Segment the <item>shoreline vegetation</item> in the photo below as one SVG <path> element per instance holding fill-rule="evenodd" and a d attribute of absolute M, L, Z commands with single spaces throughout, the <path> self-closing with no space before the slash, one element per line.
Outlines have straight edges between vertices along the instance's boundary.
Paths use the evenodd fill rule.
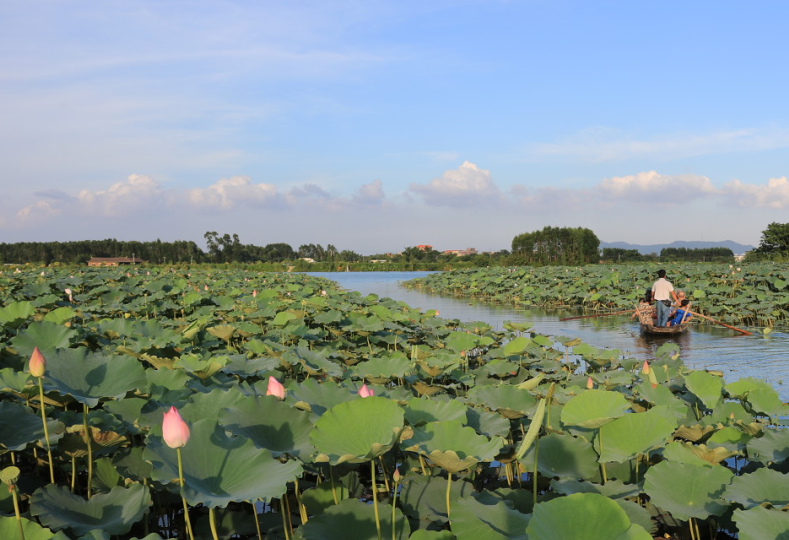
<path fill-rule="evenodd" d="M 649 363 L 626 357 L 621 351 L 595 348 L 578 340 L 532 332 L 527 323 L 506 322 L 500 330 L 485 323 L 447 320 L 396 301 L 339 289 L 334 282 L 304 274 L 209 268 L 134 268 L 70 269 L 49 267 L 0 273 L 0 478 L 10 489 L 0 491 L 0 536 L 5 539 L 108 540 L 195 538 L 362 540 L 370 539 L 459 540 L 470 538 L 603 540 L 668 538 L 725 539 L 743 530 L 752 538 L 772 538 L 789 529 L 785 475 L 789 461 L 789 432 L 783 428 L 789 408 L 766 382 L 749 378 L 727 383 L 719 372 L 688 370 L 675 343 L 663 344 Z M 648 267 L 632 275 L 610 268 L 515 268 L 442 275 L 456 286 L 463 280 L 472 294 L 507 282 L 558 296 L 597 280 L 600 288 L 585 301 L 607 309 L 616 287 L 633 294 L 652 272 Z M 777 271 L 751 267 L 713 277 L 703 290 L 779 285 Z M 701 281 L 691 266 L 668 268 L 670 277 Z"/>

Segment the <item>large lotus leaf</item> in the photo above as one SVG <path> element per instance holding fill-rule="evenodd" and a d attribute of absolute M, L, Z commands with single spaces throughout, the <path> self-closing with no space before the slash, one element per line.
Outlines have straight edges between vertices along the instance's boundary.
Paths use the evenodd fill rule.
<path fill-rule="evenodd" d="M 403 378 L 412 369 L 411 362 L 403 355 L 397 355 L 395 356 L 374 358 L 368 361 L 356 364 L 353 369 L 356 376 L 379 383 L 380 384 L 394 378 Z"/>
<path fill-rule="evenodd" d="M 594 493 L 579 493 L 537 504 L 528 525 L 527 530 L 529 540 L 644 540 L 651 540 L 652 536 L 639 525 L 632 523 L 624 509 L 615 501 Z"/>
<path fill-rule="evenodd" d="M 724 424 L 728 423 L 732 420 L 731 415 L 734 415 L 733 420 L 748 424 L 754 421 L 753 415 L 746 411 L 741 402 L 732 401 L 723 401 L 715 408 L 710 415 L 703 419 L 713 424 Z"/>
<path fill-rule="evenodd" d="M 310 350 L 304 347 L 298 347 L 295 349 L 289 349 L 283 353 L 282 359 L 293 365 L 300 364 L 309 375 L 313 376 L 325 374 L 331 377 L 342 377 L 344 370 L 340 365 L 318 352 Z"/>
<path fill-rule="evenodd" d="M 745 399 L 750 405 L 754 413 L 766 415 L 772 417 L 789 415 L 789 407 L 782 402 L 777 392 L 771 388 L 761 388 L 750 391 Z"/>
<path fill-rule="evenodd" d="M 714 433 L 711 437 L 707 439 L 706 444 L 711 447 L 721 446 L 729 450 L 736 451 L 742 450 L 745 446 L 752 438 L 752 436 L 734 427 L 727 426 Z"/>
<path fill-rule="evenodd" d="M 423 427 L 415 429 L 412 437 L 402 442 L 400 447 L 404 450 L 413 451 L 426 456 L 432 461 L 450 473 L 458 472 L 469 468 L 480 462 L 490 462 L 497 455 L 503 445 L 503 439 L 496 437 L 492 439 L 477 434 L 474 429 L 463 425 L 459 421 L 430 422 Z"/>
<path fill-rule="evenodd" d="M 0 449 L 14 451 L 22 450 L 29 444 L 44 439 L 44 432 L 41 417 L 25 405 L 3 400 L 0 404 Z M 50 444 L 54 444 L 57 440 L 61 438 L 65 430 L 63 423 L 47 418 L 47 425 L 49 433 Z"/>
<path fill-rule="evenodd" d="M 779 508 L 789 504 L 789 485 L 786 481 L 786 475 L 777 471 L 766 468 L 761 468 L 749 474 L 734 477 L 725 492 L 724 498 L 739 503 L 746 509 L 766 503 Z"/>
<path fill-rule="evenodd" d="M 458 353 L 476 348 L 479 344 L 480 340 L 480 336 L 469 332 L 457 331 L 452 331 L 446 338 L 446 347 Z"/>
<path fill-rule="evenodd" d="M 198 393 L 191 396 L 186 404 L 179 408 L 179 412 L 183 419 L 190 423 L 203 419 L 211 418 L 216 421 L 224 408 L 232 407 L 246 398 L 237 388 L 226 389 L 217 388 L 208 393 Z M 167 408 L 163 408 L 160 413 L 164 414 Z"/>
<path fill-rule="evenodd" d="M 343 484 L 336 481 L 333 488 L 330 482 L 325 481 L 304 491 L 301 495 L 301 499 L 307 510 L 308 514 L 313 515 L 319 514 L 327 508 L 335 504 L 335 495 L 338 501 L 349 498 L 349 493 L 348 488 Z"/>
<path fill-rule="evenodd" d="M 182 370 L 174 369 L 147 369 L 145 373 L 147 381 L 147 393 L 150 398 L 165 403 L 176 403 L 190 396 L 194 392 L 187 387 L 187 383 L 193 378 Z"/>
<path fill-rule="evenodd" d="M 119 535 L 127 533 L 135 523 L 141 519 L 151 504 L 151 496 L 148 488 L 140 484 L 133 484 L 128 487 L 116 487 L 107 493 L 95 495 L 89 500 L 71 493 L 68 487 L 51 484 L 35 491 L 31 496 L 30 509 L 31 514 L 38 517 L 43 525 L 54 530 L 69 529 L 78 535 L 88 534 L 91 530 L 100 529 L 112 535 Z"/>
<path fill-rule="evenodd" d="M 761 437 L 751 439 L 747 445 L 747 452 L 750 460 L 765 463 L 779 463 L 789 458 L 789 430 L 783 429 L 778 430 L 766 430 Z"/>
<path fill-rule="evenodd" d="M 409 540 L 455 540 L 456 538 L 454 534 L 450 531 L 446 530 L 436 531 L 438 530 L 431 530 L 419 529 L 412 534 L 409 538 Z"/>
<path fill-rule="evenodd" d="M 308 413 L 291 407 L 280 401 L 274 396 L 263 396 L 261 397 L 246 397 L 238 401 L 232 406 L 221 411 L 219 418 L 222 426 L 235 435 L 241 436 L 251 439 L 257 446 L 270 450 L 275 457 L 286 453 L 305 460 L 314 450 L 310 442 L 310 432 L 312 428 Z"/>
<path fill-rule="evenodd" d="M 191 423 L 191 437 L 187 445 L 181 449 L 185 484 L 183 494 L 192 506 L 201 503 L 211 507 L 223 507 L 232 502 L 281 497 L 285 491 L 287 482 L 292 482 L 303 473 L 301 464 L 294 461 L 281 462 L 273 457 L 269 451 L 256 447 L 252 441 L 239 437 L 228 437 L 223 428 L 210 418 Z M 152 479 L 166 484 L 178 479 L 177 452 L 165 444 L 161 436 L 161 427 L 156 425 L 146 439 L 147 445 L 143 454 L 144 459 L 153 465 Z"/>
<path fill-rule="evenodd" d="M 35 313 L 35 308 L 29 301 L 23 301 L 21 302 L 13 302 L 4 307 L 0 307 L 0 324 L 12 328 L 18 328 L 30 317 Z"/>
<path fill-rule="evenodd" d="M 214 356 L 206 355 L 203 357 L 191 353 L 180 356 L 174 363 L 174 367 L 182 369 L 186 372 L 194 375 L 203 380 L 207 379 L 222 369 L 228 360 L 228 356 Z"/>
<path fill-rule="evenodd" d="M 68 307 L 60 307 L 48 313 L 44 316 L 44 321 L 51 322 L 56 324 L 61 325 L 72 319 L 76 316 L 76 312 L 72 309 Z"/>
<path fill-rule="evenodd" d="M 729 507 L 721 498 L 724 490 L 731 480 L 733 472 L 721 466 L 708 467 L 667 461 L 663 461 L 652 467 L 645 474 L 644 490 L 655 505 L 670 513 L 677 519 L 685 521 L 692 517 L 705 519 L 711 515 L 721 516 Z"/>
<path fill-rule="evenodd" d="M 761 389 L 769 390 L 773 388 L 768 383 L 763 380 L 750 377 L 742 378 L 725 385 L 725 389 L 731 397 L 743 398 L 750 392 L 754 390 Z"/>
<path fill-rule="evenodd" d="M 444 400 L 417 398 L 410 399 L 405 408 L 405 418 L 408 423 L 413 426 L 421 425 L 429 422 L 440 421 L 457 420 L 465 423 L 467 419 L 467 414 L 468 408 L 461 402 L 454 400 Z"/>
<path fill-rule="evenodd" d="M 230 355 L 230 360 L 222 369 L 223 372 L 235 375 L 244 378 L 253 376 L 262 373 L 275 370 L 282 364 L 278 358 L 270 357 L 261 357 L 249 359 L 244 354 Z"/>
<path fill-rule="evenodd" d="M 320 384 L 316 379 L 308 379 L 297 385 L 291 385 L 288 390 L 290 395 L 296 400 L 296 406 L 310 411 L 315 420 L 326 412 L 325 411 L 343 402 L 359 399 L 357 394 L 343 387 L 333 384 Z"/>
<path fill-rule="evenodd" d="M 600 438 L 603 442 L 600 458 L 600 462 L 622 462 L 640 454 L 644 454 L 655 448 L 662 446 L 670 438 L 676 427 L 676 421 L 665 406 L 657 406 L 643 413 L 626 414 L 601 427 L 600 428 Z"/>
<path fill-rule="evenodd" d="M 639 485 L 627 484 L 618 480 L 609 480 L 604 484 L 599 484 L 587 481 L 582 481 L 575 479 L 563 478 L 551 480 L 551 487 L 558 493 L 569 495 L 576 493 L 596 493 L 612 499 L 620 499 L 626 497 L 636 497 L 641 491 Z"/>
<path fill-rule="evenodd" d="M 23 393 L 29 396 L 34 395 L 38 395 L 39 391 L 37 384 L 28 384 L 31 379 L 29 373 L 8 367 L 0 370 L 0 392 L 12 392 Z"/>
<path fill-rule="evenodd" d="M 446 499 L 447 479 L 439 476 L 420 476 L 408 475 L 402 485 L 399 499 L 402 508 L 406 515 L 419 522 L 422 528 L 433 522 L 444 524 L 447 520 L 446 507 Z M 450 482 L 450 501 L 469 496 L 474 493 L 474 485 L 470 480 L 463 478 Z"/>
<path fill-rule="evenodd" d="M 404 425 L 403 410 L 394 402 L 384 398 L 374 396 L 366 398 L 360 398 L 339 404 L 326 411 L 315 424 L 310 436 L 311 441 L 319 453 L 315 461 L 337 465 L 344 462 L 363 463 L 387 452 L 397 441 Z"/>
<path fill-rule="evenodd" d="M 503 385 L 498 386 L 476 386 L 468 392 L 468 399 L 473 403 L 497 411 L 506 418 L 515 419 L 527 416 L 532 409 L 536 408 L 536 399 L 526 390 L 517 389 L 517 386 Z"/>
<path fill-rule="evenodd" d="M 625 414 L 630 405 L 621 393 L 594 389 L 583 392 L 566 403 L 562 411 L 561 420 L 565 425 L 575 425 L 583 428 L 594 429 L 604 425 Z"/>
<path fill-rule="evenodd" d="M 467 425 L 473 428 L 478 433 L 490 437 L 498 436 L 506 438 L 510 432 L 510 421 L 499 414 L 480 408 L 468 408 L 466 413 Z"/>
<path fill-rule="evenodd" d="M 737 525 L 739 531 L 738 540 L 789 540 L 789 513 L 774 509 L 769 509 L 758 506 L 747 510 L 736 509 L 733 513 L 732 519 Z"/>
<path fill-rule="evenodd" d="M 568 434 L 551 433 L 538 439 L 539 450 L 538 455 L 538 469 L 541 474 L 549 478 L 558 477 L 563 478 L 567 477 L 588 480 L 596 477 L 599 471 L 598 456 L 591 443 L 581 438 L 574 437 Z M 533 467 L 535 452 L 537 444 L 531 446 L 521 461 L 530 471 Z"/>
<path fill-rule="evenodd" d="M 526 527 L 529 521 L 529 517 L 513 509 L 502 501 L 492 505 L 486 505 L 470 497 L 455 501 L 451 507 L 451 529 L 458 540 L 527 540 Z"/>
<path fill-rule="evenodd" d="M 697 446 L 691 443 L 678 441 L 672 441 L 666 445 L 663 452 L 663 456 L 670 461 L 699 466 L 712 466 L 714 463 L 705 459 Z"/>
<path fill-rule="evenodd" d="M 77 331 L 68 327 L 50 322 L 40 322 L 36 321 L 31 323 L 25 330 L 11 339 L 11 345 L 21 356 L 28 357 L 32 354 L 33 350 L 37 347 L 42 351 L 47 359 L 49 368 L 50 355 L 50 351 L 69 347 L 72 339 L 76 339 Z"/>
<path fill-rule="evenodd" d="M 377 538 L 375 511 L 372 505 L 364 503 L 356 499 L 345 499 L 338 505 L 330 507 L 319 515 L 310 518 L 309 522 L 299 527 L 297 538 L 313 540 L 369 540 Z M 392 538 L 392 512 L 390 506 L 379 504 L 378 514 L 380 526 L 385 538 Z M 399 509 L 395 509 L 395 533 L 394 540 L 404 540 L 410 537 L 410 526 L 407 519 Z"/>
<path fill-rule="evenodd" d="M 530 338 L 521 336 L 513 339 L 506 344 L 503 348 L 504 354 L 508 356 L 513 355 L 518 355 L 523 353 L 529 346 L 532 342 Z"/>
<path fill-rule="evenodd" d="M 96 406 L 101 398 L 123 398 L 129 391 L 146 388 L 145 370 L 137 360 L 128 356 L 109 356 L 93 353 L 84 348 L 57 350 L 47 355 L 47 375 L 44 379 L 44 387 L 48 390 L 54 390 L 63 395 L 68 395 L 91 408 Z"/>
<path fill-rule="evenodd" d="M 22 518 L 22 528 L 25 540 L 70 540 L 66 534 L 60 531 L 55 533 L 48 529 L 40 526 L 37 522 Z M 0 516 L 0 538 L 11 540 L 19 538 L 19 527 L 15 517 L 6 517 Z"/>
<path fill-rule="evenodd" d="M 719 377 L 703 371 L 696 371 L 685 376 L 685 383 L 687 388 L 709 409 L 714 409 L 722 398 L 723 380 Z"/>

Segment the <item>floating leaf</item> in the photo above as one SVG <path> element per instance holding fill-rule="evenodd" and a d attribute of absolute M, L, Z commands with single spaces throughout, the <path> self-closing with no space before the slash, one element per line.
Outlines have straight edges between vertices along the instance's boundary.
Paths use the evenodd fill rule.
<path fill-rule="evenodd" d="M 598 428 L 625 414 L 630 405 L 621 393 L 594 389 L 588 390 L 573 398 L 565 404 L 561 416 L 562 423 L 569 425 L 575 425 L 585 428 L 593 429 Z"/>
<path fill-rule="evenodd" d="M 484 504 L 473 498 L 466 498 L 456 501 L 452 506 L 452 512 L 451 527 L 458 540 L 527 540 L 526 527 L 529 522 L 529 517 L 513 509 L 505 502 L 499 502 L 493 505 Z"/>
<path fill-rule="evenodd" d="M 758 506 L 747 510 L 735 509 L 732 518 L 737 525 L 739 531 L 738 540 L 764 540 L 768 539 L 781 540 L 785 540 L 789 539 L 789 513 L 778 510 L 772 510 Z"/>
<path fill-rule="evenodd" d="M 733 475 L 732 471 L 720 466 L 709 467 L 664 461 L 648 469 L 645 475 L 644 490 L 655 505 L 671 513 L 675 518 L 685 521 L 692 517 L 705 519 L 711 515 L 721 516 L 729 506 L 721 498 L 725 488 L 729 483 Z"/>
<path fill-rule="evenodd" d="M 299 534 L 304 538 L 311 540 L 369 540 L 377 537 L 374 507 L 355 499 L 345 499 L 338 505 L 330 507 L 320 514 L 310 518 L 309 522 L 299 527 Z M 395 536 L 393 540 L 406 540 L 410 535 L 410 527 L 408 521 L 399 509 L 395 509 Z M 386 538 L 392 538 L 392 514 L 390 505 L 379 505 L 379 521 L 381 530 L 386 532 Z"/>
<path fill-rule="evenodd" d="M 503 440 L 496 438 L 490 440 L 486 437 L 477 434 L 472 428 L 463 426 L 460 422 L 453 421 L 427 423 L 424 427 L 415 429 L 412 437 L 402 442 L 401 446 L 404 450 L 413 451 L 426 456 L 432 461 L 452 474 L 469 468 L 480 462 L 491 461 L 497 454 L 503 445 Z"/>

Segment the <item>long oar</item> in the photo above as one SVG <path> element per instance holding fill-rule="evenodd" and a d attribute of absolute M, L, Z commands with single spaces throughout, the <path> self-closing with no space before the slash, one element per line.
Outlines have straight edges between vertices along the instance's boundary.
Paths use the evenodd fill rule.
<path fill-rule="evenodd" d="M 691 313 L 702 318 L 736 331 L 741 333 L 745 335 L 752 335 L 752 333 L 726 324 L 696 312 L 690 311 L 688 312 Z"/>
<path fill-rule="evenodd" d="M 590 318 L 610 316 L 627 314 L 633 312 L 632 308 L 631 310 L 626 310 L 622 311 L 591 315 L 581 316 L 577 316 L 559 319 L 560 321 L 564 321 L 576 319 Z"/>

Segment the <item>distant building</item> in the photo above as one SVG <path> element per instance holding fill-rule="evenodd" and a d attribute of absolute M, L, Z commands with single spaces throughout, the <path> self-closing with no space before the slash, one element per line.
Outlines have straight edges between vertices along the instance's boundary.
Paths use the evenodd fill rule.
<path fill-rule="evenodd" d="M 422 251 L 426 251 L 434 249 L 432 245 L 417 245 L 416 248 Z"/>
<path fill-rule="evenodd" d="M 452 254 L 458 256 L 462 256 L 475 255 L 479 254 L 475 248 L 471 247 L 464 250 L 446 250 L 442 253 L 448 254 Z"/>
<path fill-rule="evenodd" d="M 139 258 L 117 257 L 93 257 L 88 262 L 88 267 L 116 267 L 129 265 L 129 266 L 148 263 L 147 261 Z"/>
<path fill-rule="evenodd" d="M 306 257 L 298 259 L 304 261 L 310 264 L 315 263 L 315 260 L 312 258 Z"/>

